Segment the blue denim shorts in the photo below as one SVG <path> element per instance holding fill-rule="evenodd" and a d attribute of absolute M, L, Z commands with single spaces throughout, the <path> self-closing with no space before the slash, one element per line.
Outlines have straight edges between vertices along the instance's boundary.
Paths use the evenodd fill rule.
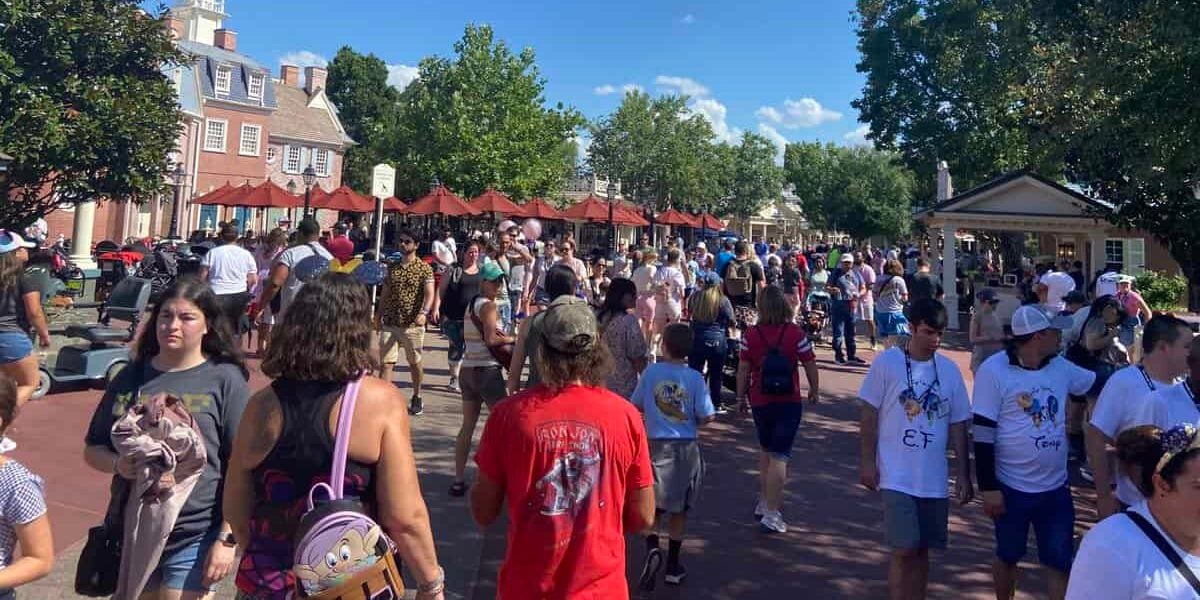
<path fill-rule="evenodd" d="M 217 539 L 219 530 L 214 530 L 202 538 L 171 552 L 164 551 L 157 567 L 152 574 L 144 589 L 149 590 L 162 587 L 173 590 L 198 591 L 210 591 L 210 588 L 203 585 L 204 570 L 208 552 Z"/>
<path fill-rule="evenodd" d="M 0 335 L 0 364 L 7 364 L 19 361 L 29 356 L 33 350 L 32 342 L 30 338 L 27 334 L 19 332 L 2 332 Z"/>
<path fill-rule="evenodd" d="M 762 450 L 782 460 L 789 460 L 795 437 L 802 420 L 803 406 L 800 402 L 773 402 L 768 404 L 751 408 L 760 446 Z"/>
<path fill-rule="evenodd" d="M 1018 563 L 1025 555 L 1029 529 L 1031 524 L 1035 532 L 1039 561 L 1042 565 L 1066 573 L 1070 571 L 1074 550 L 1073 542 L 1075 513 L 1069 487 L 1038 493 L 1022 492 L 1001 484 L 1000 488 L 1004 499 L 1004 513 L 995 521 L 996 555 L 998 559 L 1010 565 Z"/>

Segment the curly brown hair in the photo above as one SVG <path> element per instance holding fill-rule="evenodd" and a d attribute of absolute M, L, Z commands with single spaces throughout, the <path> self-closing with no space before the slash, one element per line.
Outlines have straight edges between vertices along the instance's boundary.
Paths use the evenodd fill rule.
<path fill-rule="evenodd" d="M 601 340 L 597 340 L 592 349 L 578 354 L 570 354 L 558 351 L 549 345 L 543 337 L 542 343 L 535 349 L 534 359 L 541 377 L 541 382 L 556 392 L 577 381 L 586 386 L 602 387 L 613 368 L 613 360 L 607 345 Z"/>
<path fill-rule="evenodd" d="M 274 327 L 271 341 L 262 364 L 262 372 L 272 378 L 283 378 L 300 381 L 348 382 L 378 367 L 372 348 L 370 300 L 368 290 L 350 274 L 330 272 L 303 286 L 285 312 L 282 321 Z"/>

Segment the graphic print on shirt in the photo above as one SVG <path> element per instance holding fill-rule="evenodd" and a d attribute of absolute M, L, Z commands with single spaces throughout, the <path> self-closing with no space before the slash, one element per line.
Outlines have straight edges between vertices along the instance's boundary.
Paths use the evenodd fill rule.
<path fill-rule="evenodd" d="M 576 421 L 551 421 L 538 426 L 535 433 L 537 453 L 554 457 L 551 468 L 536 481 L 534 499 L 542 515 L 554 517 L 569 514 L 572 519 L 583 511 L 592 491 L 600 483 L 602 458 L 599 429 L 589 424 Z"/>
<path fill-rule="evenodd" d="M 655 387 L 653 392 L 656 406 L 664 417 L 674 422 L 681 423 L 687 421 L 687 415 L 686 404 L 690 395 L 687 389 L 678 382 L 674 381 L 660 381 Z"/>
<path fill-rule="evenodd" d="M 1042 386 L 1038 386 L 1029 391 L 1018 393 L 1016 399 L 1017 404 L 1030 419 L 1035 428 L 1040 429 L 1043 423 L 1048 421 L 1052 425 L 1056 425 L 1060 402 L 1052 389 Z"/>
<path fill-rule="evenodd" d="M 938 381 L 929 382 L 922 379 L 915 379 L 912 387 L 902 390 L 898 397 L 898 401 L 904 408 L 905 413 L 910 423 L 923 414 L 926 422 L 933 425 L 938 419 L 949 417 L 949 402 L 940 395 L 940 385 Z M 926 390 L 919 396 L 915 393 L 917 389 Z"/>

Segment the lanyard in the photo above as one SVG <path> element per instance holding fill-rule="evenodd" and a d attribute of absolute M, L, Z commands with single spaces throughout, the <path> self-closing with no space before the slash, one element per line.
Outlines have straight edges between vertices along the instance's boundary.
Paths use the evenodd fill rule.
<path fill-rule="evenodd" d="M 918 396 L 915 389 L 915 383 L 913 379 L 911 359 L 906 348 L 904 351 L 907 383 L 908 385 L 908 390 L 915 400 L 923 404 L 929 394 L 940 385 L 940 377 L 938 373 L 936 359 L 936 353 L 931 358 L 934 374 L 934 380 L 925 391 L 924 393 Z"/>
<path fill-rule="evenodd" d="M 1153 381 L 1148 375 L 1143 365 L 1139 365 L 1138 368 L 1139 371 L 1143 377 L 1146 384 L 1151 392 L 1156 391 L 1156 386 Z"/>

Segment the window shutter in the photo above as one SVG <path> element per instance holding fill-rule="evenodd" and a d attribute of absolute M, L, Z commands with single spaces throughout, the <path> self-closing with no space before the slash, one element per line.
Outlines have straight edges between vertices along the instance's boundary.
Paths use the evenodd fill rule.
<path fill-rule="evenodd" d="M 1125 273 L 1132 275 L 1138 275 L 1145 271 L 1146 264 L 1145 253 L 1145 242 L 1144 238 L 1129 238 L 1125 240 L 1125 257 L 1124 255 Z"/>

